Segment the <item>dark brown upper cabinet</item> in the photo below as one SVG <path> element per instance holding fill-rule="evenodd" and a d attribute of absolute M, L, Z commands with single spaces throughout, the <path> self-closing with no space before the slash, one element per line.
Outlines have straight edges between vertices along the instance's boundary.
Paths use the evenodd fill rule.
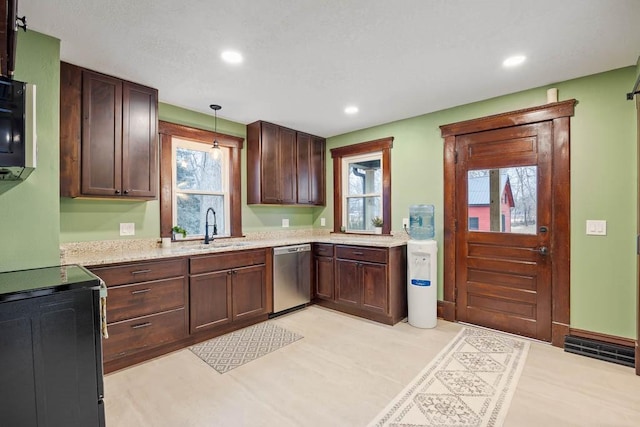
<path fill-rule="evenodd" d="M 263 121 L 258 121 L 247 125 L 247 152 L 248 204 L 307 205 L 325 205 L 325 156 L 325 139 Z"/>
<path fill-rule="evenodd" d="M 12 77 L 15 69 L 15 58 L 17 34 L 17 27 L 16 23 L 18 2 L 17 0 L 0 0 L 0 72 L 2 76 L 8 77 Z"/>
<path fill-rule="evenodd" d="M 296 140 L 297 160 L 297 204 L 321 205 L 325 205 L 325 139 L 307 134 L 298 132 Z"/>
<path fill-rule="evenodd" d="M 132 199 L 155 199 L 157 195 L 157 165 L 158 147 L 157 90 L 92 71 L 61 61 L 60 138 L 60 196 L 65 197 L 86 197 Z"/>

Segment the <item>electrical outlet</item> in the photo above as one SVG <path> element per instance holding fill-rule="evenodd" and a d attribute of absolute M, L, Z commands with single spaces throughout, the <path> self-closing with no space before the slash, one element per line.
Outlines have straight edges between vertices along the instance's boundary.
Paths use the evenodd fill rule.
<path fill-rule="evenodd" d="M 325 225 L 326 227 L 326 219 L 324 218 L 320 218 L 320 226 L 324 227 Z"/>
<path fill-rule="evenodd" d="M 135 235 L 135 223 L 120 223 L 120 236 L 131 236 Z"/>
<path fill-rule="evenodd" d="M 409 226 L 409 218 L 402 218 L 402 223 L 403 229 L 407 229 Z"/>
<path fill-rule="evenodd" d="M 283 220 L 282 218 L 282 227 L 284 228 L 288 228 L 289 226 L 289 219 L 284 218 Z"/>

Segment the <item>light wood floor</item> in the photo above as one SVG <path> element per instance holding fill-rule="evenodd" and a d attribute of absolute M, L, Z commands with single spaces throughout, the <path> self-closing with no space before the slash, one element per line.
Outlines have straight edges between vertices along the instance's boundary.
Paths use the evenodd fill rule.
<path fill-rule="evenodd" d="M 390 327 L 314 306 L 273 320 L 281 326 L 304 336 L 301 340 L 224 374 L 219 374 L 187 349 L 105 376 L 106 419 L 108 427 L 219 426 L 364 426 L 388 404 L 461 329 L 462 325 L 439 320 L 436 329 L 419 329 L 402 322 Z M 634 369 L 567 353 L 543 343 L 532 342 L 525 366 L 507 416 L 504 426 L 640 426 L 640 377 L 634 376 Z"/>

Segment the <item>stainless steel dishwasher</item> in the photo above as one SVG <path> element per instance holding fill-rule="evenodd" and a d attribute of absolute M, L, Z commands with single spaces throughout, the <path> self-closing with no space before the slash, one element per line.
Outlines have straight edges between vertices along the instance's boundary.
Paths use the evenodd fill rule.
<path fill-rule="evenodd" d="M 285 313 L 301 307 L 310 302 L 311 284 L 311 244 L 277 247 L 273 249 L 274 253 L 273 270 L 273 298 L 274 312 L 272 316 Z"/>

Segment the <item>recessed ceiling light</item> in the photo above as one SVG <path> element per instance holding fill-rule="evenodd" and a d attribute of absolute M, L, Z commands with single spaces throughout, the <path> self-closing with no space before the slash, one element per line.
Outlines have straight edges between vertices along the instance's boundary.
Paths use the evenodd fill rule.
<path fill-rule="evenodd" d="M 526 59 L 527 58 L 523 55 L 517 55 L 509 57 L 503 61 L 503 66 L 506 67 L 514 67 L 519 65 L 523 63 Z"/>
<path fill-rule="evenodd" d="M 344 110 L 345 113 L 348 114 L 352 115 L 357 113 L 359 110 L 357 106 L 347 106 Z"/>
<path fill-rule="evenodd" d="M 242 54 L 236 51 L 233 51 L 230 50 L 222 52 L 221 57 L 224 61 L 230 64 L 238 64 L 242 62 L 243 60 Z"/>

